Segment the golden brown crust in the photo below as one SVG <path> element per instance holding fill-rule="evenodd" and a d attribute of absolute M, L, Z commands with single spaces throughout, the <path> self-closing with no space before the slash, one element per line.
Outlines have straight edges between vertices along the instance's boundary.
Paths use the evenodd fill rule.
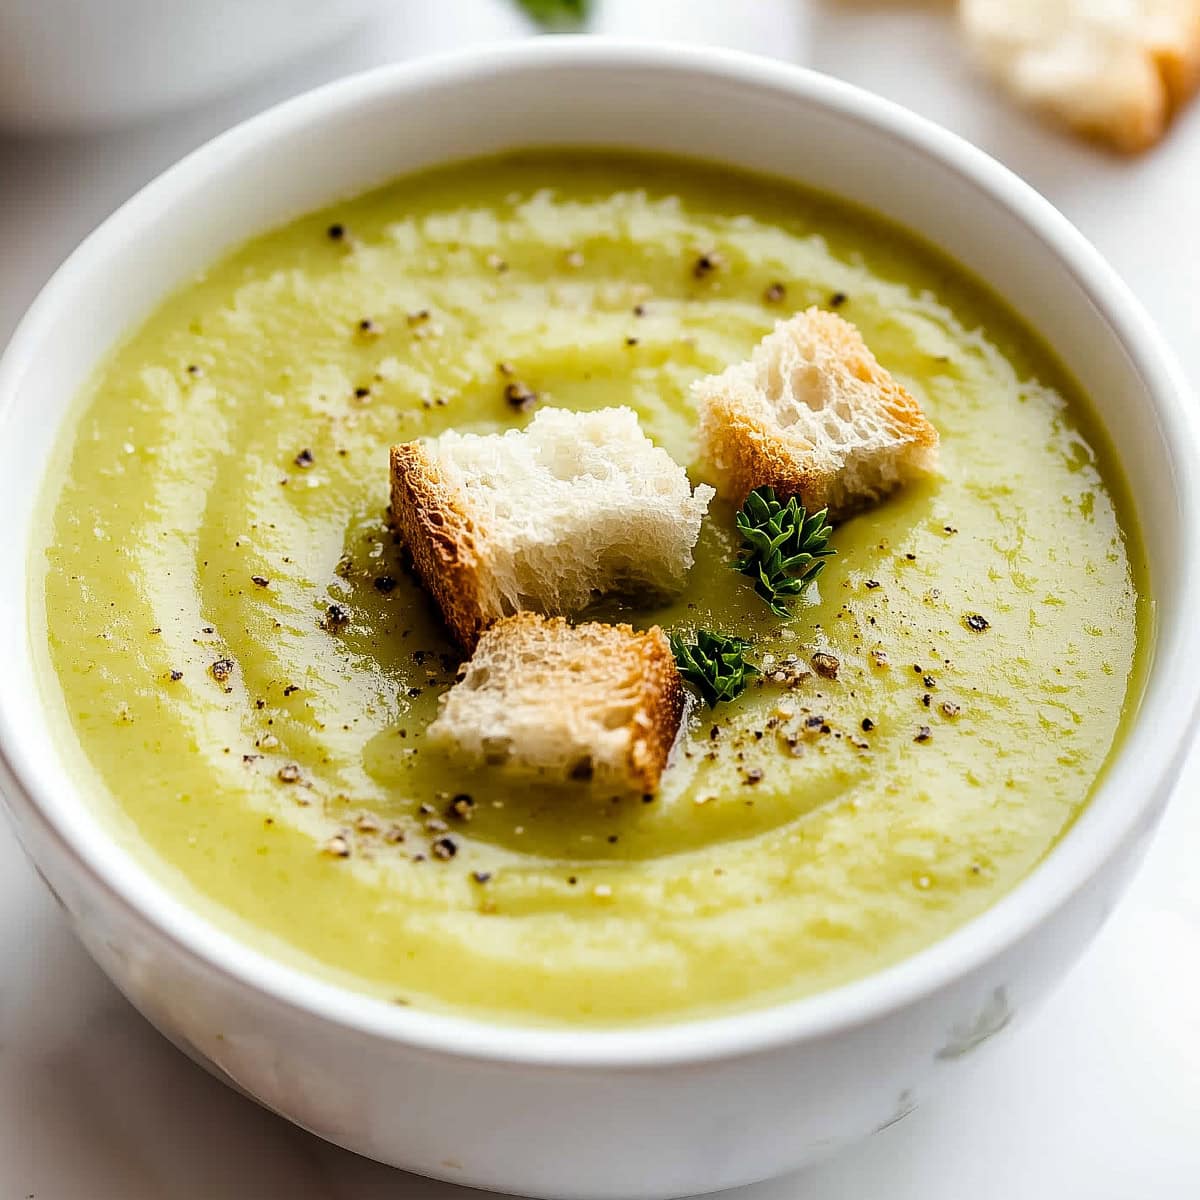
<path fill-rule="evenodd" d="M 784 499 L 796 494 L 807 508 L 814 510 L 827 506 L 828 474 L 800 460 L 787 445 L 780 441 L 777 434 L 743 412 L 735 404 L 719 399 L 708 402 L 701 417 L 701 429 L 707 457 L 719 474 L 720 494 L 740 507 L 754 487 L 771 486 Z"/>
<path fill-rule="evenodd" d="M 635 637 L 645 683 L 639 704 L 633 716 L 633 727 L 628 759 L 630 774 L 645 795 L 656 791 L 665 768 L 682 719 L 684 700 L 683 684 L 667 638 L 660 627 L 656 626 L 642 634 L 635 634 L 628 625 L 615 627 Z"/>
<path fill-rule="evenodd" d="M 467 508 L 463 497 L 448 485 L 438 465 L 416 441 L 391 447 L 391 510 L 397 532 L 410 551 L 416 571 L 438 605 L 452 635 L 469 652 L 474 650 L 480 634 L 489 622 L 481 608 L 481 557 L 479 551 L 480 529 Z"/>
<path fill-rule="evenodd" d="M 1082 121 L 1074 126 L 1075 132 L 1092 141 L 1106 144 L 1111 148 L 1126 154 L 1137 154 L 1155 145 L 1164 135 L 1170 120 L 1164 95 L 1156 88 L 1136 103 L 1107 121 Z"/>
<path fill-rule="evenodd" d="M 1178 45 L 1157 46 L 1152 49 L 1153 60 L 1166 89 L 1168 103 L 1173 113 L 1189 100 L 1200 87 L 1200 2 L 1193 0 L 1192 9 L 1183 40 Z"/>

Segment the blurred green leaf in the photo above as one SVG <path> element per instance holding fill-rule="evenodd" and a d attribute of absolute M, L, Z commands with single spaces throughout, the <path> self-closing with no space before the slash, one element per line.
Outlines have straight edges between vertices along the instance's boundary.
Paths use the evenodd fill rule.
<path fill-rule="evenodd" d="M 517 0 L 518 4 L 525 12 L 529 18 L 546 29 L 562 29 L 577 28 L 587 19 L 591 6 L 591 0 Z"/>

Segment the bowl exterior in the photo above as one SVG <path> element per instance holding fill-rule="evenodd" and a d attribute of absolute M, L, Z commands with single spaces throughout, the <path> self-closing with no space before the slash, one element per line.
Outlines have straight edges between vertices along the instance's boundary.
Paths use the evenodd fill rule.
<path fill-rule="evenodd" d="M 337 37 L 367 13 L 378 0 L 344 0 L 332 5 L 321 0 L 206 0 L 204 4 L 156 0 L 107 0 L 103 3 L 81 3 L 77 0 L 0 0 L 0 128 L 37 133 L 92 130 L 148 117 L 214 96 Z"/>
<path fill-rule="evenodd" d="M 1082 951 L 1115 903 L 1148 838 L 1133 839 L 1071 902 L 1002 955 L 933 994 L 829 1037 L 799 1041 L 718 1060 L 606 1067 L 495 1062 L 468 1055 L 437 1053 L 315 1018 L 189 954 L 144 914 L 130 909 L 66 857 L 58 840 L 19 816 L 23 841 L 90 954 L 138 1010 L 179 1048 L 219 1079 L 320 1137 L 386 1164 L 474 1187 L 558 1200 L 637 1200 L 694 1195 L 755 1182 L 804 1166 L 900 1121 L 991 1041 L 1006 1041 Z"/>
<path fill-rule="evenodd" d="M 1200 685 L 1186 670 L 1200 646 L 1179 600 L 1200 589 L 1199 551 L 1187 531 L 1200 512 L 1195 476 L 1200 447 L 1180 378 L 1136 304 L 1079 235 L 1022 183 L 956 139 L 883 102 L 817 75 L 734 54 L 567 40 L 474 53 L 357 76 L 276 109 L 198 151 L 130 202 L 71 258 L 37 301 L 0 364 L 0 557 L 10 569 L 0 577 L 0 778 L 18 834 L 91 953 L 136 1006 L 177 1045 L 249 1096 L 322 1137 L 397 1166 L 475 1186 L 549 1197 L 668 1197 L 731 1187 L 792 1169 L 900 1119 L 987 1042 L 1017 1026 L 1097 931 L 1145 847 L 1179 770 Z M 321 983 L 236 942 L 191 911 L 108 833 L 69 769 L 30 625 L 36 615 L 22 575 L 39 510 L 35 500 L 73 394 L 104 351 L 166 292 L 230 245 L 291 216 L 410 169 L 515 146 L 565 144 L 619 145 L 699 156 L 787 176 L 870 206 L 942 246 L 1036 324 L 1093 397 L 1129 474 L 1160 612 L 1154 658 L 1139 717 L 1087 813 L 1033 876 L 976 921 L 898 967 L 825 995 L 756 1013 L 648 1030 L 562 1032 L 498 1028 L 384 1005 Z"/>

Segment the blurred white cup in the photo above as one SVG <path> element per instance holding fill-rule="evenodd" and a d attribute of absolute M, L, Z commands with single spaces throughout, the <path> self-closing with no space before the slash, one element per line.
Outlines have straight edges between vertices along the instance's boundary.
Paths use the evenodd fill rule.
<path fill-rule="evenodd" d="M 0 0 L 0 129 L 39 132 L 92 130 L 148 117 L 212 97 L 344 34 L 381 0 Z"/>

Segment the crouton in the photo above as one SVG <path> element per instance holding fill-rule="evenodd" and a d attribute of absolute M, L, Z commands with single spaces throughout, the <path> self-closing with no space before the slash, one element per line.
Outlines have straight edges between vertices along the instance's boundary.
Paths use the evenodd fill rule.
<path fill-rule="evenodd" d="M 897 486 L 936 467 L 938 436 L 915 399 L 876 361 L 855 327 L 834 313 L 812 308 L 778 323 L 746 360 L 693 384 L 693 396 L 700 413 L 701 453 L 717 481 L 720 494 L 740 504 L 754 487 L 772 486 L 783 500 L 795 496 L 811 511 L 827 508 L 835 521 L 881 498 Z"/>
<path fill-rule="evenodd" d="M 645 436 L 632 409 L 622 407 L 582 413 L 548 407 L 538 412 L 526 429 L 489 436 L 447 432 L 436 438 L 391 448 L 392 514 L 399 533 L 411 551 L 416 570 L 441 609 L 452 634 L 469 652 L 491 622 L 523 610 L 570 617 L 604 594 L 625 594 L 646 602 L 670 596 L 683 587 L 712 489 L 701 485 L 693 491 L 683 468 Z"/>
<path fill-rule="evenodd" d="M 658 626 L 640 634 L 627 625 L 592 623 L 572 625 L 562 619 L 525 612 L 500 620 L 483 633 L 460 681 L 441 698 L 441 711 L 427 733 L 434 742 L 452 746 L 469 759 L 541 776 L 555 782 L 595 780 L 598 785 L 647 794 L 655 792 L 682 719 L 684 689 L 666 637 Z"/>
<path fill-rule="evenodd" d="M 1023 102 L 1048 113 L 1085 135 L 1096 137 L 1123 151 L 1138 151 L 1155 143 L 1163 134 L 1173 114 L 1200 85 L 1200 0 L 1127 0 L 1117 5 L 1110 0 L 961 0 L 960 15 L 965 34 L 977 60 L 999 83 Z"/>

